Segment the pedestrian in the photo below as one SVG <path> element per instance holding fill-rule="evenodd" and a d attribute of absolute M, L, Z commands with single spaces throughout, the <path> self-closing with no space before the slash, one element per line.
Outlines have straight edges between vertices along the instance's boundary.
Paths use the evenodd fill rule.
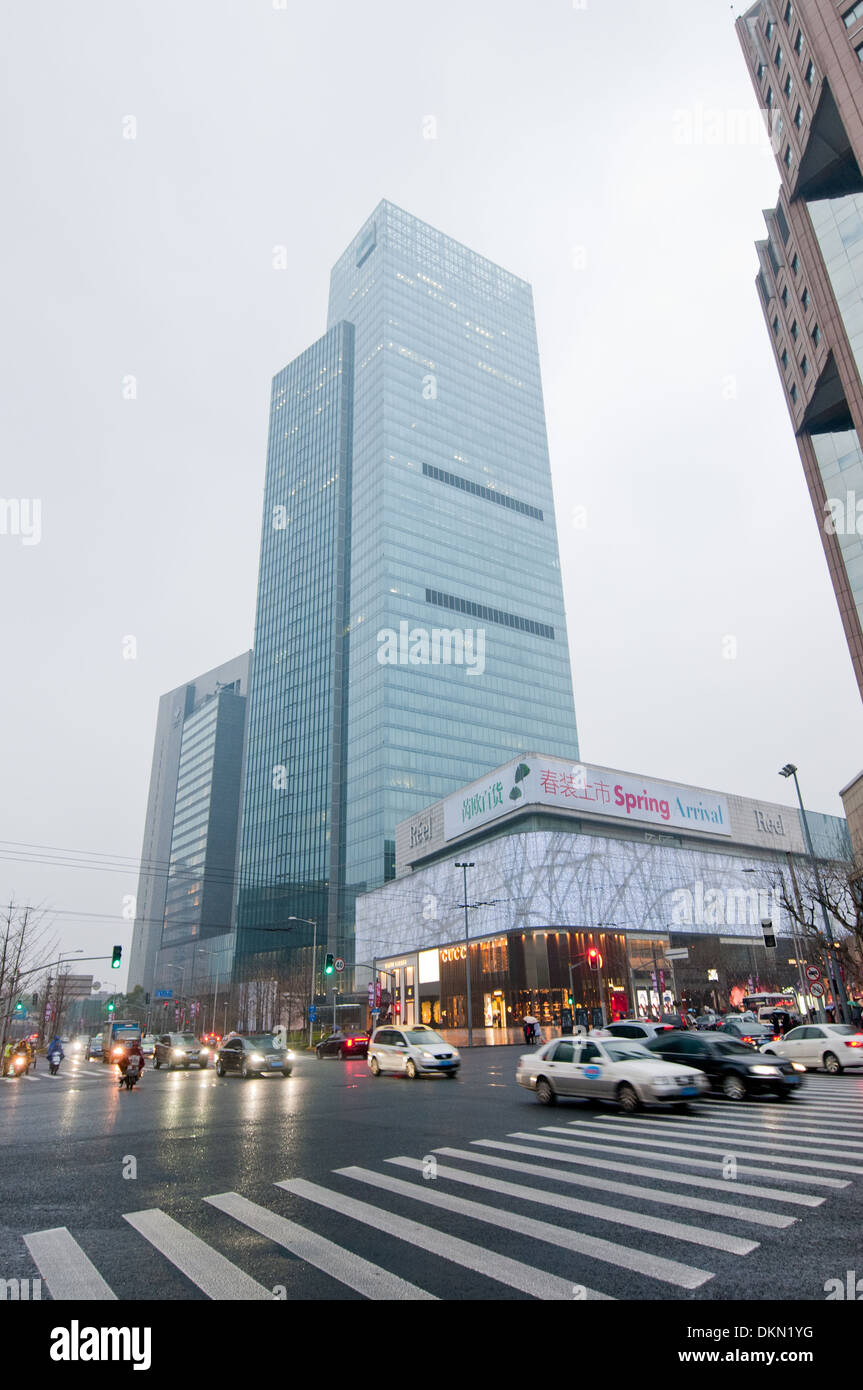
<path fill-rule="evenodd" d="M 534 1023 L 534 1037 L 537 1044 L 541 1041 L 541 1025 L 537 1019 Z"/>
<path fill-rule="evenodd" d="M 535 1038 L 535 1028 L 537 1021 L 529 1011 L 523 1018 L 523 1024 L 525 1035 L 525 1040 L 528 1046 L 533 1046 Z"/>

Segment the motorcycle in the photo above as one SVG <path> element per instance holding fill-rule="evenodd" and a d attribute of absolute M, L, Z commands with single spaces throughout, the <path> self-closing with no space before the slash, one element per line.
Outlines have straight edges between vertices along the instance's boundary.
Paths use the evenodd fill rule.
<path fill-rule="evenodd" d="M 55 1076 L 58 1074 L 61 1061 L 62 1061 L 63 1054 L 55 1051 L 49 1055 L 49 1074 Z"/>
<path fill-rule="evenodd" d="M 141 1071 L 140 1060 L 135 1054 L 127 1059 L 127 1061 L 120 1063 L 121 1071 L 120 1087 L 125 1086 L 128 1091 L 131 1091 L 135 1085 L 140 1079 Z"/>
<path fill-rule="evenodd" d="M 8 1059 L 7 1057 L 3 1070 L 3 1074 L 7 1076 L 22 1076 L 29 1068 L 30 1062 L 26 1053 L 13 1053 Z"/>

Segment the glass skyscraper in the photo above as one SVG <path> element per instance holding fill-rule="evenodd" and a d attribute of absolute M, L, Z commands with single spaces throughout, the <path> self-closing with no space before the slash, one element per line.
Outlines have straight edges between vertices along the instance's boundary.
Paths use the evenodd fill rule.
<path fill-rule="evenodd" d="M 321 922 L 317 941 L 351 960 L 354 896 L 393 877 L 395 824 L 525 749 L 553 746 L 576 761 L 578 746 L 531 287 L 523 281 L 394 206 L 382 201 L 331 272 L 328 334 L 274 379 L 255 646 L 251 686 L 238 937 L 238 974 L 246 957 L 291 944 L 291 937 L 254 931 L 257 926 L 279 927 L 292 914 Z"/>

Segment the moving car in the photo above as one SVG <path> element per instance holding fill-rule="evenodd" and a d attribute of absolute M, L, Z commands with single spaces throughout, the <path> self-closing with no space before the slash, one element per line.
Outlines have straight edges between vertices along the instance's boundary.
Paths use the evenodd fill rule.
<path fill-rule="evenodd" d="M 672 1030 L 672 1024 L 639 1019 L 625 1019 L 608 1025 L 599 1032 L 603 1034 L 609 1034 L 615 1037 L 637 1041 L 645 1041 L 661 1034 Z"/>
<path fill-rule="evenodd" d="M 367 1062 L 372 1075 L 376 1077 L 383 1072 L 399 1073 L 413 1079 L 422 1073 L 437 1072 L 452 1078 L 457 1074 L 461 1060 L 457 1050 L 426 1025 L 419 1024 L 412 1027 L 399 1028 L 389 1025 L 375 1029 L 367 1045 Z"/>
<path fill-rule="evenodd" d="M 773 1029 L 761 1023 L 735 1018 L 726 1018 L 722 1031 L 724 1036 L 737 1039 L 752 1046 L 757 1046 L 773 1037 Z"/>
<path fill-rule="evenodd" d="M 722 1034 L 691 1032 L 673 1032 L 657 1038 L 647 1044 L 648 1049 L 658 1057 L 676 1064 L 690 1064 L 705 1073 L 712 1086 L 731 1100 L 743 1100 L 748 1094 L 771 1093 L 784 1099 L 800 1088 L 802 1067 L 779 1058 L 766 1061 L 761 1053 L 738 1039 L 726 1035 Z"/>
<path fill-rule="evenodd" d="M 75 1034 L 68 1045 L 68 1051 L 70 1056 L 76 1056 L 86 1059 L 89 1053 L 90 1037 L 87 1033 Z"/>
<path fill-rule="evenodd" d="M 339 1032 L 332 1034 L 321 1040 L 316 1047 L 316 1056 L 320 1059 L 331 1056 L 336 1056 L 342 1059 L 348 1059 L 352 1057 L 367 1057 L 369 1038 L 368 1032 L 358 1032 L 345 1033 Z"/>
<path fill-rule="evenodd" d="M 541 1104 L 552 1104 L 560 1097 L 578 1097 L 615 1102 L 625 1111 L 632 1112 L 647 1104 L 670 1104 L 685 1108 L 690 1100 L 698 1097 L 710 1089 L 707 1078 L 692 1066 L 668 1064 L 659 1060 L 640 1042 L 609 1037 L 586 1040 L 557 1038 L 531 1054 L 521 1054 L 515 1076 L 519 1084 L 533 1091 Z"/>
<path fill-rule="evenodd" d="M 245 1079 L 270 1073 L 279 1072 L 284 1078 L 291 1075 L 294 1054 L 288 1049 L 281 1047 L 271 1033 L 259 1034 L 232 1034 L 220 1044 L 216 1057 L 216 1074 L 222 1078 L 229 1072 L 239 1073 Z"/>
<path fill-rule="evenodd" d="M 150 1057 L 154 1056 L 156 1039 L 154 1035 L 149 1033 L 144 1035 L 141 1041 L 141 1049 L 145 1057 Z"/>
<path fill-rule="evenodd" d="M 193 1033 L 163 1033 L 157 1037 L 154 1046 L 154 1067 L 159 1070 L 163 1065 L 170 1069 L 179 1068 L 188 1069 L 192 1064 L 202 1069 L 207 1067 L 209 1060 L 209 1050 L 203 1047 Z"/>
<path fill-rule="evenodd" d="M 102 1037 L 100 1034 L 92 1037 L 89 1041 L 87 1052 L 87 1060 L 102 1059 L 103 1046 Z"/>
<path fill-rule="evenodd" d="M 863 1066 L 863 1031 L 853 1025 L 824 1023 L 805 1025 L 792 1029 L 779 1041 L 770 1041 L 760 1048 L 762 1055 L 778 1056 L 798 1065 L 803 1069 L 823 1067 L 829 1074 L 837 1075 L 847 1068 Z"/>

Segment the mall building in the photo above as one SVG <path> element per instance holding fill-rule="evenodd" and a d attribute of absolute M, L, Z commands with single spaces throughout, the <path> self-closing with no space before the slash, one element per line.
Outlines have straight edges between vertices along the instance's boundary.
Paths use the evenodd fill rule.
<path fill-rule="evenodd" d="M 475 1042 L 515 1040 L 522 1016 L 529 1011 L 547 1028 L 560 1027 L 571 996 L 577 1022 L 602 1006 L 608 1019 L 684 1003 L 688 1008 L 724 1010 L 750 994 L 798 988 L 807 953 L 782 902 L 793 884 L 804 885 L 808 868 L 802 815 L 795 808 L 532 753 L 520 756 L 475 782 L 401 822 L 396 829 L 396 878 L 356 900 L 356 960 L 357 987 L 378 982 L 382 1013 L 408 1025 L 422 1021 L 452 1031 L 467 1028 L 467 971 Z M 836 861 L 852 858 L 845 820 L 809 811 L 807 818 L 816 858 Z M 769 919 L 775 931 L 776 949 L 767 948 L 762 923 Z"/>

